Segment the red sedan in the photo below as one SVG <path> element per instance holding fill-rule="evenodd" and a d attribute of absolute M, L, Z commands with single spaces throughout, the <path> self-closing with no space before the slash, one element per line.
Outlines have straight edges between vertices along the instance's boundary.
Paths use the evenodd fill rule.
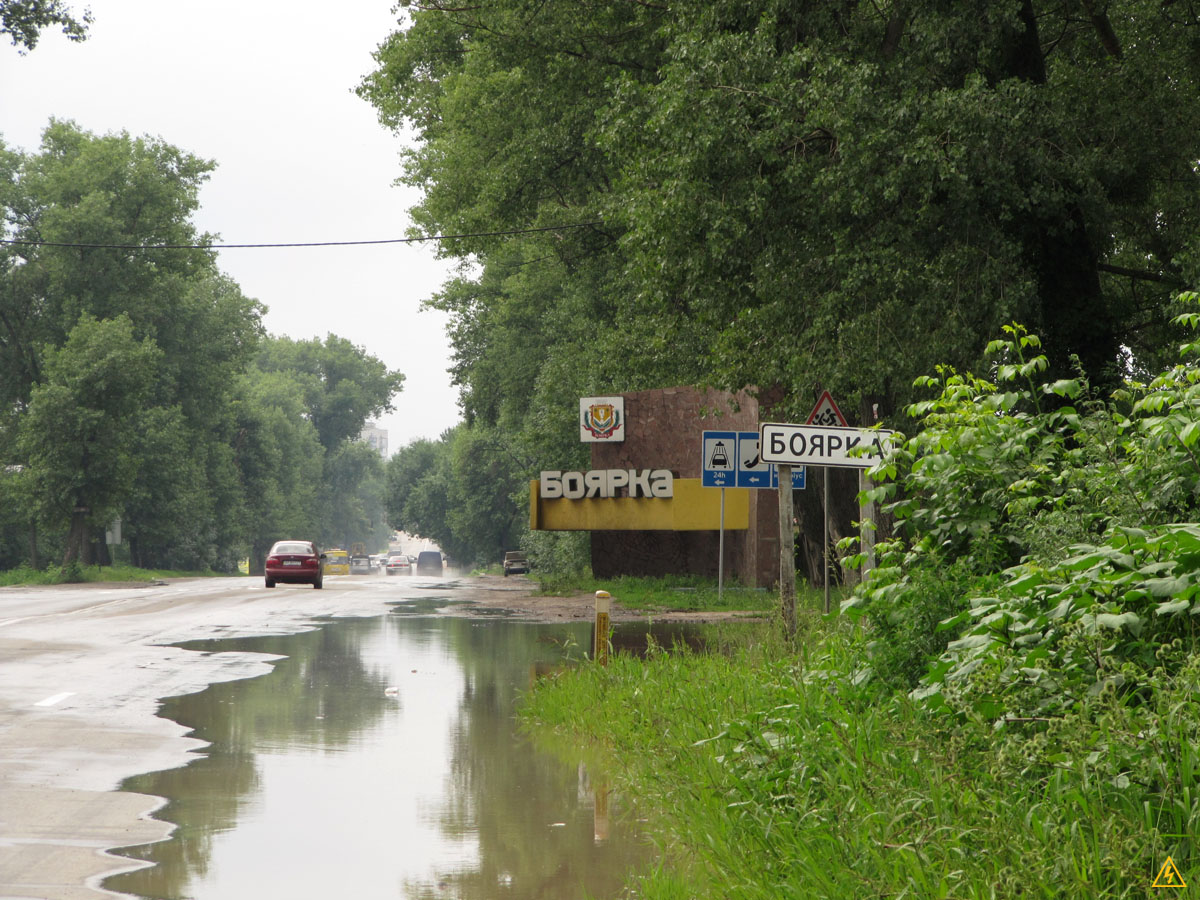
<path fill-rule="evenodd" d="M 315 589 L 322 589 L 322 556 L 312 542 L 306 541 L 289 540 L 276 542 L 269 551 L 265 565 L 265 587 L 274 588 L 277 582 L 290 583 L 312 584 Z"/>

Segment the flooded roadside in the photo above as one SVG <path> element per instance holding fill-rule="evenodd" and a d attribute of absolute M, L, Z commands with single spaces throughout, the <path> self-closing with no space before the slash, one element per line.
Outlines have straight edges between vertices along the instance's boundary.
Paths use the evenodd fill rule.
<path fill-rule="evenodd" d="M 122 789 L 167 797 L 168 805 L 157 815 L 179 825 L 172 839 L 128 852 L 153 865 L 106 880 L 105 888 L 141 897 L 215 899 L 253 896 L 389 898 L 606 898 L 619 896 L 629 871 L 647 865 L 652 854 L 623 798 L 609 797 L 584 766 L 539 753 L 515 728 L 515 701 L 535 673 L 580 657 L 592 639 L 588 623 L 548 625 L 504 620 L 392 615 L 339 621 L 309 633 L 188 644 L 189 649 L 215 653 L 244 651 L 285 656 L 263 677 L 221 684 L 165 702 L 161 715 L 195 728 L 195 736 L 211 742 L 207 755 L 189 766 L 128 779 Z"/>

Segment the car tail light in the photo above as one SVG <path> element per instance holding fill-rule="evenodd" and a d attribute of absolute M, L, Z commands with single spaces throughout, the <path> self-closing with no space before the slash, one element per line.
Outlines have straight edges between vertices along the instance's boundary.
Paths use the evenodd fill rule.
<path fill-rule="evenodd" d="M 277 566 L 281 560 L 276 556 L 268 556 L 266 560 L 266 565 L 271 566 Z"/>
<path fill-rule="evenodd" d="M 317 558 L 313 557 L 307 557 L 303 562 L 306 567 L 316 567 L 319 562 Z"/>

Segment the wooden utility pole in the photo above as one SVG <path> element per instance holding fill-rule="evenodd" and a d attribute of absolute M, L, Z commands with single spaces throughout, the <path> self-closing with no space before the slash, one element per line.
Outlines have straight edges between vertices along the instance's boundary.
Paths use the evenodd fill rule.
<path fill-rule="evenodd" d="M 789 639 L 795 636 L 797 628 L 793 518 L 792 469 L 791 465 L 778 465 L 778 497 L 780 540 L 780 588 L 781 610 L 785 632 Z"/>

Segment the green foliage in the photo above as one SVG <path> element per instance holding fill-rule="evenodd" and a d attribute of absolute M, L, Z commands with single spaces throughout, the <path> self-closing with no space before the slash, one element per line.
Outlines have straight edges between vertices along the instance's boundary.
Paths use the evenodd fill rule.
<path fill-rule="evenodd" d="M 362 442 L 343 442 L 328 458 L 325 477 L 319 494 L 321 510 L 318 540 L 322 546 L 350 547 L 353 543 L 361 542 L 372 547 L 386 546 L 390 530 L 387 526 L 384 505 L 384 465 L 376 449 Z"/>
<path fill-rule="evenodd" d="M 87 38 L 87 30 L 93 20 L 90 10 L 86 10 L 78 19 L 68 6 L 60 0 L 0 0 L 0 34 L 10 35 L 12 43 L 22 53 L 34 49 L 44 29 L 58 25 L 68 40 L 81 41 Z"/>
<path fill-rule="evenodd" d="M 21 427 L 19 445 L 31 467 L 34 494 L 40 515 L 50 522 L 66 523 L 75 507 L 84 507 L 101 523 L 109 520 L 136 478 L 136 420 L 142 400 L 148 395 L 161 354 L 151 340 L 136 341 L 128 316 L 100 322 L 85 314 L 60 348 L 47 351 L 44 361 L 45 382 L 35 387 Z"/>
<path fill-rule="evenodd" d="M 426 536 L 436 541 L 444 551 L 453 555 L 453 551 L 446 545 L 447 538 L 453 538 L 446 517 L 449 493 L 451 489 L 449 460 L 451 432 L 444 433 L 439 441 L 420 439 L 396 451 L 388 462 L 386 505 L 388 520 L 393 528 L 413 534 Z"/>
<path fill-rule="evenodd" d="M 536 738 L 574 746 L 581 741 L 604 750 L 607 765 L 655 828 L 665 861 L 660 870 L 634 880 L 637 896 L 655 900 L 685 896 L 698 900 L 861 897 L 1143 897 L 1164 857 L 1171 854 L 1184 872 L 1194 871 L 1196 810 L 1183 786 L 1196 778 L 1195 721 L 1188 692 L 1196 688 L 1195 666 L 1160 696 L 1156 725 L 1142 734 L 1123 731 L 1134 723 L 1113 712 L 1097 725 L 1063 721 L 1050 754 L 1034 763 L 1017 755 L 989 726 L 966 725 L 948 732 L 945 718 L 931 715 L 901 695 L 886 700 L 851 683 L 864 648 L 844 618 L 806 621 L 805 652 L 799 660 L 766 625 L 755 642 L 731 644 L 715 632 L 712 642 L 721 652 L 658 651 L 641 660 L 618 654 L 607 668 L 587 666 L 540 681 L 520 712 Z M 1115 740 L 1130 748 L 1141 740 L 1145 757 L 1136 770 L 1113 770 Z M 1160 791 L 1139 781 L 1151 771 L 1168 789 Z"/>
<path fill-rule="evenodd" d="M 270 542 L 284 536 L 383 534 L 378 459 L 356 464 L 351 446 L 366 418 L 387 408 L 403 377 L 342 338 L 298 341 L 263 338 L 262 307 L 217 270 L 212 252 L 185 247 L 205 242 L 192 223 L 201 186 L 214 166 L 158 139 L 89 134 L 69 122 L 51 121 L 35 154 L 0 148 L 0 200 L 6 236 L 29 242 L 0 246 L 0 500 L 0 566 L 60 552 L 88 554 L 91 536 L 120 515 L 131 561 L 140 566 L 231 571 L 247 553 L 258 561 Z M 169 251 L 151 249 L 160 244 L 183 245 Z"/>
<path fill-rule="evenodd" d="M 553 594 L 566 592 L 577 589 L 591 575 L 591 532 L 529 531 L 522 540 L 521 547 L 527 552 L 534 567 L 534 575 L 542 591 Z"/>
<path fill-rule="evenodd" d="M 909 409 L 921 428 L 873 473 L 897 479 L 870 492 L 897 516 L 897 537 L 879 547 L 880 566 L 842 607 L 866 620 L 874 690 L 907 689 L 955 741 L 982 760 L 982 778 L 1021 786 L 1038 800 L 1026 820 L 1037 821 L 1039 842 L 1069 826 L 1084 828 L 1091 836 L 1075 865 L 1095 879 L 1097 895 L 1117 896 L 1136 882 L 1135 843 L 1142 840 L 1158 854 L 1193 860 L 1194 848 L 1178 839 L 1195 829 L 1197 719 L 1194 702 L 1200 658 L 1197 626 L 1200 555 L 1200 467 L 1194 449 L 1200 426 L 1200 365 L 1195 342 L 1183 343 L 1180 363 L 1146 382 L 1129 382 L 1107 403 L 1094 400 L 1079 378 L 1036 384 L 1045 358 L 1027 355 L 1039 342 L 1015 327 L 988 348 L 997 358 L 989 380 L 945 371 L 919 382 L 937 394 Z M 1178 298 L 1188 309 L 1174 324 L 1193 331 L 1200 322 L 1193 310 L 1200 297 L 1190 292 Z"/>
<path fill-rule="evenodd" d="M 392 409 L 391 398 L 401 389 L 404 377 L 401 373 L 388 370 L 382 362 L 346 340 L 330 333 L 323 342 L 319 340 L 298 341 L 275 336 L 262 343 L 256 364 L 264 372 L 286 372 L 300 390 L 308 413 L 326 450 L 331 452 L 343 441 L 357 438 L 366 420 Z"/>
<path fill-rule="evenodd" d="M 932 566 L 914 565 L 897 581 L 880 590 L 880 594 L 872 596 L 866 612 L 872 638 L 868 647 L 871 676 L 890 688 L 913 689 L 928 669 L 930 661 L 940 656 L 955 635 L 955 631 L 941 626 L 942 622 L 953 618 L 964 608 L 964 595 L 976 586 L 979 576 L 960 562 Z M 857 601 L 850 599 L 843 608 L 854 609 Z"/>
<path fill-rule="evenodd" d="M 387 475 L 387 515 L 392 527 L 432 539 L 451 557 L 464 564 L 500 562 L 505 551 L 518 548 L 526 528 L 528 501 L 527 462 L 521 457 L 519 449 L 501 432 L 478 423 L 449 429 L 437 442 L 418 440 L 401 449 L 389 461 Z"/>
<path fill-rule="evenodd" d="M 1194 651 L 1199 603 L 1192 600 L 1200 590 L 1200 525 L 1163 526 L 1157 533 L 1119 526 L 1108 541 L 1098 546 L 1079 546 L 1075 555 L 1049 568 L 1029 563 L 1001 572 L 999 587 L 993 595 L 973 596 L 967 609 L 945 620 L 942 627 L 958 635 L 915 695 L 937 706 L 954 700 L 995 716 L 1060 716 L 1076 708 L 1086 696 L 1099 694 L 1110 688 L 1133 702 L 1143 700 L 1151 674 L 1162 665 L 1170 673 Z"/>
<path fill-rule="evenodd" d="M 1116 0 L 1081 17 L 1071 4 L 840 4 L 726 0 L 680 9 L 652 3 L 539 6 L 504 0 L 493 4 L 411 6 L 359 90 L 389 127 L 417 135 L 402 178 L 424 193 L 413 214 L 421 234 L 474 234 L 443 245 L 442 253 L 479 263 L 434 301 L 451 314 L 456 372 L 468 414 L 535 436 L 540 418 L 578 386 L 623 390 L 697 382 L 782 389 L 779 416 L 806 414 L 814 384 L 831 389 L 850 410 L 869 398 L 888 415 L 912 398 L 911 381 L 940 362 L 978 370 L 982 336 L 1019 319 L 1047 338 L 1050 381 L 1073 378 L 1073 353 L 1104 394 L 1121 379 L 1122 344 L 1152 370 L 1174 339 L 1168 299 L 1198 275 L 1200 221 L 1198 35 L 1191 16 L 1146 0 Z M 583 222 L 589 227 L 531 234 L 515 230 Z M 507 418 L 513 408 L 528 416 L 528 425 Z"/>
<path fill-rule="evenodd" d="M 598 590 L 608 591 L 615 602 L 625 609 L 649 614 L 665 611 L 746 611 L 773 612 L 777 607 L 777 597 L 768 591 L 728 583 L 720 593 L 714 579 L 700 576 L 672 575 L 657 577 L 622 576 L 614 579 L 599 579 L 583 575 L 582 569 L 570 574 L 554 572 L 547 578 L 538 567 L 533 573 L 543 594 L 580 593 L 591 594 Z M 818 609 L 822 603 L 820 592 L 802 588 L 798 603 L 802 609 Z"/>
<path fill-rule="evenodd" d="M 904 442 L 875 475 L 897 475 L 897 480 L 870 492 L 877 499 L 892 499 L 889 509 L 898 519 L 897 539 L 879 546 L 879 567 L 844 608 L 851 613 L 866 611 L 880 636 L 883 655 L 909 654 L 916 646 L 900 637 L 916 619 L 918 633 L 940 618 L 939 637 L 921 641 L 924 651 L 950 646 L 921 695 L 937 697 L 943 680 L 959 681 L 1005 648 L 1024 648 L 1029 659 L 1013 662 L 1014 670 L 1049 670 L 1056 702 L 1067 709 L 1100 677 L 1076 655 L 1069 661 L 1052 657 L 1064 629 L 1119 629 L 1133 640 L 1115 649 L 1117 664 L 1143 656 L 1158 640 L 1184 636 L 1152 627 L 1150 598 L 1166 598 L 1164 612 L 1184 608 L 1191 562 L 1190 526 L 1169 524 L 1172 519 L 1194 515 L 1200 495 L 1200 468 L 1188 442 L 1198 430 L 1195 345 L 1184 345 L 1184 361 L 1147 385 L 1130 383 L 1110 405 L 1088 400 L 1086 383 L 1073 379 L 1037 386 L 1033 377 L 1046 366 L 1044 357 L 1024 355 L 1039 343 L 1016 326 L 987 349 L 998 357 L 992 381 L 945 372 L 919 382 L 940 392 L 934 399 L 913 404 L 909 413 L 920 420 L 920 433 Z M 1073 398 L 1085 402 L 1082 413 L 1067 403 Z M 899 681 L 911 686 L 912 664 Z M 1194 306 L 1197 295 L 1185 294 L 1180 301 Z M 891 665 L 880 670 L 890 681 Z"/>

